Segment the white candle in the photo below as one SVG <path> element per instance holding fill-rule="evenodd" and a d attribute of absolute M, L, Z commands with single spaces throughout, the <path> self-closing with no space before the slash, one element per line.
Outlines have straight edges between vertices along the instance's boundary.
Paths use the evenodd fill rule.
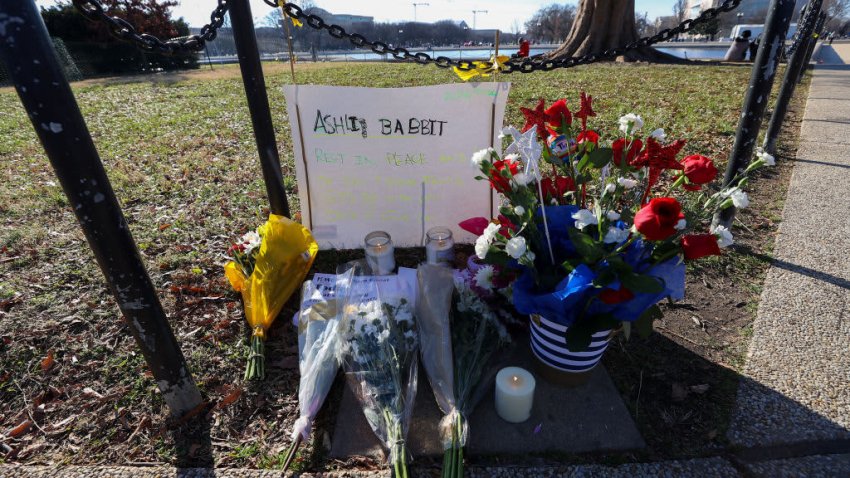
<path fill-rule="evenodd" d="M 392 273 L 395 268 L 394 247 L 389 234 L 382 231 L 376 231 L 367 235 L 365 239 L 365 252 L 367 263 L 372 271 L 372 275 L 387 275 Z"/>
<path fill-rule="evenodd" d="M 435 227 L 428 230 L 426 234 L 426 242 L 425 246 L 426 252 L 426 262 L 429 264 L 449 264 L 454 261 L 454 242 L 451 230 L 444 227 Z"/>
<path fill-rule="evenodd" d="M 496 377 L 495 398 L 496 413 L 504 420 L 512 423 L 520 423 L 525 421 L 530 417 L 536 383 L 532 374 L 526 370 L 518 367 L 506 367 L 499 371 Z"/>

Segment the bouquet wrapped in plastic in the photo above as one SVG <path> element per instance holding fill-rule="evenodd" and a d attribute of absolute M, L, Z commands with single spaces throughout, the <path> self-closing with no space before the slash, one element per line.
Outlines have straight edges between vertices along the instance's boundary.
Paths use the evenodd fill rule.
<path fill-rule="evenodd" d="M 325 274 L 316 274 L 313 279 L 305 282 L 302 288 L 300 312 L 297 317 L 300 377 L 298 398 L 299 404 L 299 416 L 294 425 L 292 433 L 292 444 L 289 449 L 284 464 L 284 471 L 288 468 L 300 444 L 309 439 L 314 418 L 321 408 L 339 369 L 340 317 L 337 296 L 338 291 L 343 292 L 351 280 L 351 274 L 338 276 Z"/>
<path fill-rule="evenodd" d="M 318 246 L 309 230 L 300 224 L 282 216 L 270 214 L 268 221 L 252 232 L 245 234 L 240 243 L 233 245 L 228 251 L 233 260 L 224 265 L 225 274 L 233 288 L 242 295 L 246 318 L 252 330 L 251 349 L 245 379 L 265 379 L 264 341 L 269 328 L 290 296 L 303 281 L 318 251 Z"/>
<path fill-rule="evenodd" d="M 482 294 L 492 294 L 492 285 L 480 287 L 476 284 L 474 275 L 468 271 L 456 272 L 443 267 L 423 265 L 419 269 L 419 293 L 417 301 L 417 315 L 420 334 L 422 362 L 438 404 L 444 415 L 439 425 L 440 437 L 445 451 L 442 476 L 446 478 L 459 478 L 463 476 L 463 449 L 467 441 L 468 427 L 467 417 L 481 398 L 486 366 L 495 350 L 510 341 L 510 335 L 493 308 L 482 299 Z"/>
<path fill-rule="evenodd" d="M 363 410 L 368 423 L 381 442 L 389 451 L 389 457 L 395 477 L 408 478 L 406 440 L 417 387 L 418 362 L 417 357 L 419 343 L 411 300 L 411 291 L 404 290 L 403 284 L 392 276 L 376 277 L 356 277 L 347 291 L 341 326 L 343 331 L 341 353 L 343 366 L 351 387 Z"/>

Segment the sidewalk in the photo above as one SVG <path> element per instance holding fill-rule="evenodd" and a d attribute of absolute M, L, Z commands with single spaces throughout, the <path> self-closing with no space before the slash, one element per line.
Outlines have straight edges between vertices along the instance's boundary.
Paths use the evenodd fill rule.
<path fill-rule="evenodd" d="M 850 440 L 850 284 L 850 268 L 847 251 L 850 246 L 850 112 L 850 66 L 824 65 L 815 69 L 801 131 L 800 144 L 775 247 L 774 260 L 765 281 L 734 417 L 727 436 L 738 447 L 773 447 L 780 450 L 789 450 L 805 445 L 815 448 L 830 442 Z M 840 476 L 850 476 L 850 463 L 845 459 L 840 466 Z M 834 45 L 837 55 L 850 54 L 850 45 Z"/>

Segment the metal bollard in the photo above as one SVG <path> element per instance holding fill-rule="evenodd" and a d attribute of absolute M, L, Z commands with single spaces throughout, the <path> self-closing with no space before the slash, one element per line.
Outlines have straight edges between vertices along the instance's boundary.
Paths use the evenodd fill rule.
<path fill-rule="evenodd" d="M 229 9 L 236 49 L 261 165 L 262 171 L 272 213 L 288 217 L 290 213 L 287 196 L 284 189 L 280 162 L 262 68 L 254 28 L 253 19 L 248 0 L 231 0 Z"/>
<path fill-rule="evenodd" d="M 793 13 L 795 0 L 771 0 L 761 43 L 754 62 L 748 89 L 745 98 L 733 148 L 724 177 L 723 186 L 728 186 L 739 172 L 746 168 L 751 159 L 760 128 L 765 108 L 768 102 L 784 41 Z M 735 215 L 735 207 L 730 207 L 720 212 L 714 219 L 714 223 L 729 227 Z"/>
<path fill-rule="evenodd" d="M 798 83 L 802 81 L 806 70 L 809 65 L 812 56 L 824 26 L 826 18 L 826 12 L 821 12 L 817 19 L 814 28 L 806 53 L 801 70 L 797 79 Z"/>
<path fill-rule="evenodd" d="M 167 404 L 173 415 L 181 416 L 199 406 L 202 400 L 165 315 L 153 284 L 148 275 L 78 106 L 53 49 L 53 45 L 34 0 L 0 2 L 0 59 L 4 63 L 27 113 L 112 292 Z"/>
<path fill-rule="evenodd" d="M 776 153 L 776 144 L 790 101 L 793 96 L 797 82 L 803 67 L 809 44 L 814 41 L 812 37 L 815 26 L 815 20 L 821 8 L 822 0 L 812 0 L 807 7 L 805 18 L 801 25 L 801 29 L 799 33 L 801 43 L 788 62 L 775 106 L 766 131 L 763 147 L 765 151 L 772 155 Z"/>

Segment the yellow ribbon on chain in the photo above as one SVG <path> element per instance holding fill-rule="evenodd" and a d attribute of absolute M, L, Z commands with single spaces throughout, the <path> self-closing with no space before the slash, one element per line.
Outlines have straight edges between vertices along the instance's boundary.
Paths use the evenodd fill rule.
<path fill-rule="evenodd" d="M 299 28 L 303 26 L 303 23 L 299 20 L 293 17 L 290 17 L 291 20 L 293 25 Z M 278 0 L 278 4 L 284 13 L 284 16 L 288 16 L 285 12 L 284 8 L 287 2 L 284 0 Z"/>
<path fill-rule="evenodd" d="M 510 57 L 501 55 L 497 57 L 493 57 L 488 61 L 473 61 L 474 68 L 467 70 L 463 70 L 457 67 L 452 68 L 454 71 L 462 81 L 466 82 L 477 76 L 488 77 L 492 74 L 497 72 L 506 70 L 505 64 L 509 61 Z"/>

